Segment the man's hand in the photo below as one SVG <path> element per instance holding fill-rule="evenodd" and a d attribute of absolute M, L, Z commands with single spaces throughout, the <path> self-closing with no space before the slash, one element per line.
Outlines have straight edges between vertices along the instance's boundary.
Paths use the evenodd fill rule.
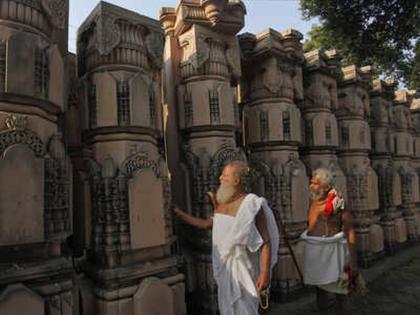
<path fill-rule="evenodd" d="M 202 219 L 197 217 L 195 217 L 187 213 L 178 207 L 178 206 L 174 205 L 172 208 L 175 213 L 177 214 L 180 219 L 186 223 L 201 229 L 209 229 L 212 227 L 213 221 L 213 216 L 210 216 L 210 217 L 206 219 Z"/>
<path fill-rule="evenodd" d="M 175 204 L 172 208 L 175 213 L 180 216 L 183 216 L 181 215 L 185 213 L 185 212 L 177 206 Z"/>
<path fill-rule="evenodd" d="M 267 288 L 269 285 L 270 280 L 270 276 L 269 272 L 261 272 L 258 277 L 256 284 L 256 287 L 258 294 L 263 290 Z"/>
<path fill-rule="evenodd" d="M 218 207 L 218 203 L 217 201 L 215 192 L 211 191 L 210 191 L 208 192 L 207 193 L 208 197 L 209 196 L 212 206 L 214 210 Z"/>

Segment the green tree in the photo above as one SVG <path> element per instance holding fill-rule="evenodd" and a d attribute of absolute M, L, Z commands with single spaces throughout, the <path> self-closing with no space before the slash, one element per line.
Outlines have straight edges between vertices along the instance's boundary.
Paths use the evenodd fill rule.
<path fill-rule="evenodd" d="M 339 50 L 345 64 L 355 64 L 359 66 L 370 64 L 374 65 L 380 74 L 396 77 L 412 88 L 420 88 L 420 0 L 300 0 L 302 14 L 305 19 L 318 18 L 321 24 L 313 26 L 308 34 L 309 38 L 304 44 L 304 50 L 335 48 Z"/>

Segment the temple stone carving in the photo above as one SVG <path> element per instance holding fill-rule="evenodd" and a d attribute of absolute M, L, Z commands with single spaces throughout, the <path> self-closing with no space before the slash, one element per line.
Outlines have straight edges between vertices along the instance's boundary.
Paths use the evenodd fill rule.
<path fill-rule="evenodd" d="M 378 177 L 370 162 L 369 155 L 371 148 L 371 135 L 368 121 L 370 114 L 369 92 L 371 88 L 371 67 L 359 68 L 355 66 L 349 66 L 342 69 L 342 77 L 339 82 L 337 116 L 340 139 L 338 153 L 339 162 L 346 176 L 347 182 L 347 206 L 353 214 L 357 240 L 358 258 L 362 264 L 369 264 L 372 260 L 381 255 L 384 249 L 383 230 L 379 223 L 380 218 L 375 214 L 379 208 Z"/>
<path fill-rule="evenodd" d="M 2 195 L 0 202 L 0 285 L 2 289 L 0 295 L 0 313 L 26 313 L 43 314 L 59 308 L 61 314 L 71 314 L 74 307 L 73 290 L 73 268 L 67 253 L 66 239 L 72 234 L 72 167 L 64 146 L 60 118 L 66 110 L 67 99 L 66 92 L 66 63 L 67 53 L 68 1 L 60 1 L 61 12 L 60 25 L 56 24 L 56 13 L 39 1 L 2 1 L 0 9 L 0 184 Z M 57 1 L 50 1 L 53 6 Z"/>
<path fill-rule="evenodd" d="M 290 30 L 279 32 L 272 29 L 254 35 L 247 33 L 240 36 L 240 42 L 243 56 L 242 63 L 244 75 L 242 92 L 243 116 L 245 142 L 250 153 L 249 158 L 251 165 L 257 172 L 257 178 L 254 187 L 255 192 L 266 197 L 277 216 L 286 224 L 288 233 L 294 237 L 292 243 L 300 262 L 302 262 L 302 245 L 298 240 L 299 235 L 304 229 L 306 225 L 306 214 L 308 206 L 308 178 L 305 166 L 299 159 L 298 147 L 302 143 L 301 126 L 301 113 L 298 106 L 303 100 L 302 65 L 304 61 L 300 41 L 302 36 L 298 31 Z M 280 244 L 279 261 L 273 276 L 273 291 L 277 296 L 287 292 L 292 288 L 296 287 L 300 280 L 292 259 L 285 244 Z"/>
<path fill-rule="evenodd" d="M 413 149 L 412 166 L 416 172 L 418 177 L 420 177 L 420 110 L 420 98 L 415 96 L 412 99 L 410 107 L 411 113 L 412 122 L 413 130 Z M 420 235 L 420 204 L 416 202 L 417 225 L 416 223 L 417 229 L 417 234 Z"/>
<path fill-rule="evenodd" d="M 417 205 L 419 201 L 419 178 L 416 171 L 411 162 L 413 155 L 413 127 L 410 106 L 413 101 L 415 91 L 400 90 L 395 92 L 395 97 L 392 110 L 393 120 L 393 145 L 394 161 L 401 179 L 402 214 L 406 227 L 406 235 L 409 240 L 418 240 L 418 234 Z M 398 224 L 403 225 L 401 218 Z"/>
<path fill-rule="evenodd" d="M 93 307 L 101 310 L 103 314 L 113 313 L 115 309 L 127 310 L 126 314 L 147 313 L 153 311 L 144 305 L 144 297 L 138 295 L 139 290 L 148 296 L 157 298 L 157 293 L 148 288 L 141 289 L 149 276 L 156 277 L 158 282 L 166 286 L 167 298 L 171 303 L 167 306 L 168 314 L 185 314 L 183 277 L 178 271 L 173 249 L 174 239 L 172 228 L 172 217 L 169 211 L 170 201 L 169 175 L 164 159 L 162 112 L 160 96 L 160 73 L 162 65 L 163 33 L 158 21 L 140 15 L 101 1 L 78 30 L 78 86 L 73 88 L 79 92 L 79 107 L 74 109 L 79 120 L 82 131 L 81 144 L 74 139 L 74 146 L 81 145 L 85 153 L 74 157 L 78 165 L 76 181 L 83 186 L 78 218 L 83 218 L 83 213 L 89 213 L 89 219 L 80 229 L 92 232 L 84 233 L 85 239 L 79 239 L 79 245 L 84 243 L 88 257 L 84 271 L 90 277 L 99 280 L 90 287 L 80 290 L 82 299 L 86 298 L 83 291 L 94 291 Z"/>
<path fill-rule="evenodd" d="M 244 26 L 245 7 L 241 1 L 214 1 L 184 0 L 179 2 L 176 8 L 162 8 L 160 19 L 166 34 L 164 56 L 164 98 L 169 114 L 167 125 L 168 155 L 168 163 L 173 184 L 175 201 L 195 216 L 208 217 L 213 212 L 206 196 L 206 192 L 217 189 L 221 170 L 226 162 L 236 159 L 246 160 L 245 154 L 237 148 L 236 139 L 237 129 L 239 125 L 235 93 L 241 74 L 239 42 L 235 35 Z M 212 274 L 211 255 L 211 234 L 190 230 L 187 238 L 181 238 L 181 243 L 188 242 L 189 253 L 183 250 L 187 275 L 187 289 L 192 313 L 217 314 L 217 292 Z M 185 187 L 179 187 L 181 182 Z"/>
<path fill-rule="evenodd" d="M 371 131 L 372 149 L 371 153 L 372 165 L 378 175 L 379 207 L 380 224 L 383 228 L 385 249 L 393 253 L 398 242 L 397 238 L 400 242 L 406 240 L 406 228 L 402 227 L 405 223 L 401 221 L 402 215 L 399 209 L 401 205 L 401 178 L 397 168 L 393 161 L 393 137 L 392 133 L 393 119 L 393 101 L 396 82 L 392 80 L 384 81 L 378 79 L 373 81 L 373 87 L 370 93 L 371 125 Z"/>

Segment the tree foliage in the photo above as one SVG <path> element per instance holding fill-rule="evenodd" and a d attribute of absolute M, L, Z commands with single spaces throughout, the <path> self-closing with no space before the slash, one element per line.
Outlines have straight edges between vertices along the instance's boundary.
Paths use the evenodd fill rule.
<path fill-rule="evenodd" d="M 302 15 L 307 19 L 318 18 L 321 24 L 313 26 L 309 34 L 309 39 L 304 44 L 304 50 L 337 48 L 344 58 L 344 63 L 353 64 L 360 66 L 370 64 L 374 65 L 382 75 L 397 77 L 412 88 L 420 88 L 420 0 L 300 0 Z"/>

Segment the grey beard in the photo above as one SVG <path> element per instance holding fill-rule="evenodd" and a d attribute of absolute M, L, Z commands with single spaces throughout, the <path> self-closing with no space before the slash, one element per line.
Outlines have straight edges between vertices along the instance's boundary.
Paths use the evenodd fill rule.
<path fill-rule="evenodd" d="M 235 189 L 233 186 L 226 184 L 221 184 L 218 189 L 216 195 L 216 199 L 219 204 L 227 203 L 233 197 L 235 193 Z"/>

